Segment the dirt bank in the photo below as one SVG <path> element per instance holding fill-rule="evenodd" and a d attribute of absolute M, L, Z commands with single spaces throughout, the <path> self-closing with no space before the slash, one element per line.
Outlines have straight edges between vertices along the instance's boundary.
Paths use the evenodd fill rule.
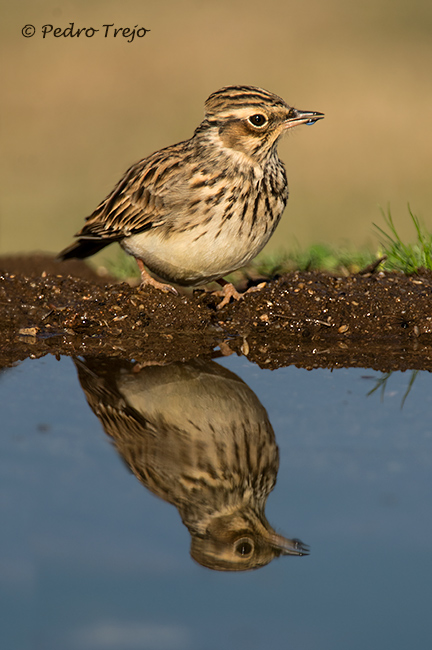
<path fill-rule="evenodd" d="M 132 358 L 142 364 L 159 363 L 190 359 L 200 355 L 215 357 L 214 349 L 219 346 L 217 354 L 242 353 L 262 367 L 274 368 L 291 364 L 308 368 L 352 366 L 369 367 L 382 371 L 414 369 L 432 370 L 432 273 L 424 271 L 410 277 L 393 273 L 378 273 L 337 277 L 326 273 L 294 272 L 270 281 L 261 291 L 246 295 L 244 299 L 217 310 L 220 299 L 209 292 L 197 291 L 187 297 L 164 294 L 152 288 L 139 289 L 124 283 L 102 280 L 82 262 L 58 263 L 48 256 L 0 257 L 0 366 L 8 366 L 27 357 L 38 357 L 48 353 L 69 355 L 96 354 Z"/>

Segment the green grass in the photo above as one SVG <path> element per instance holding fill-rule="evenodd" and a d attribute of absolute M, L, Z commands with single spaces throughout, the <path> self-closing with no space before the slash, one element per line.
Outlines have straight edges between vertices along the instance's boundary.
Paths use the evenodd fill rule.
<path fill-rule="evenodd" d="M 289 252 L 269 255 L 269 254 L 260 255 L 247 267 L 230 275 L 229 279 L 235 282 L 242 278 L 258 276 L 271 277 L 296 270 L 325 271 L 346 275 L 357 273 L 375 261 L 385 257 L 377 268 L 389 271 L 396 271 L 411 274 L 422 268 L 432 271 L 432 235 L 412 212 L 408 205 L 408 210 L 416 235 L 415 243 L 403 243 L 395 226 L 390 210 L 382 213 L 386 228 L 373 224 L 381 236 L 381 247 L 373 253 L 370 249 L 353 250 L 348 247 L 339 248 L 326 244 L 315 244 L 303 250 L 298 247 Z M 119 247 L 117 254 L 105 259 L 101 265 L 114 277 L 121 280 L 139 279 L 140 275 L 134 259 L 128 255 Z"/>
<path fill-rule="evenodd" d="M 384 268 L 388 270 L 394 270 L 409 274 L 415 273 L 420 267 L 428 270 L 432 270 L 432 235 L 412 212 L 409 205 L 408 210 L 416 232 L 417 238 L 415 242 L 407 244 L 402 241 L 397 231 L 389 208 L 386 215 L 382 210 L 382 214 L 388 229 L 387 233 L 383 228 L 375 224 L 374 225 L 383 238 L 382 242 L 383 252 L 387 257 Z"/>
<path fill-rule="evenodd" d="M 394 374 L 392 370 L 390 372 L 382 374 L 382 376 L 377 379 L 374 387 L 367 393 L 367 397 L 371 396 L 374 393 L 380 389 L 380 398 L 382 403 L 384 401 L 385 393 L 390 377 Z M 402 411 L 404 405 L 407 398 L 410 393 L 416 379 L 420 371 L 418 370 L 413 370 L 405 393 L 402 398 L 400 407 Z"/>
<path fill-rule="evenodd" d="M 415 273 L 420 268 L 432 270 L 432 235 L 408 207 L 409 216 L 414 226 L 417 240 L 413 243 L 404 243 L 401 239 L 395 226 L 390 210 L 382 213 L 387 229 L 374 224 L 382 239 L 380 249 L 374 252 L 368 249 L 353 250 L 349 248 L 338 248 L 325 244 L 315 244 L 304 250 L 298 248 L 288 253 L 276 255 L 259 257 L 252 263 L 252 267 L 258 272 L 269 276 L 294 270 L 322 270 L 347 274 L 359 272 L 370 264 L 379 259 L 385 257 L 379 266 L 382 270 L 403 272 L 405 274 Z"/>
<path fill-rule="evenodd" d="M 253 268 L 264 275 L 274 275 L 296 270 L 309 270 L 313 271 L 324 270 L 332 272 L 341 272 L 347 275 L 359 271 L 375 259 L 375 255 L 366 249 L 360 250 L 352 250 L 348 248 L 337 248 L 328 244 L 315 244 L 304 250 L 297 248 L 287 253 L 271 256 L 265 255 L 256 259 L 252 264 Z"/>
<path fill-rule="evenodd" d="M 140 273 L 138 267 L 134 258 L 126 253 L 120 246 L 116 244 L 117 249 L 110 257 L 106 257 L 99 263 L 110 275 L 118 280 L 125 281 L 140 278 Z"/>

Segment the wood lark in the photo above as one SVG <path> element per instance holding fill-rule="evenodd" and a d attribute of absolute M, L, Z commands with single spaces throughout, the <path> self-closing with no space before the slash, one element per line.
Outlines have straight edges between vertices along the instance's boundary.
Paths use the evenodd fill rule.
<path fill-rule="evenodd" d="M 277 154 L 277 143 L 285 131 L 301 124 L 313 124 L 324 117 L 322 113 L 296 110 L 276 95 L 260 88 L 249 86 L 227 86 L 211 94 L 205 103 L 205 117 L 190 139 L 160 150 L 143 159 L 131 167 L 109 195 L 99 205 L 76 236 L 78 240 L 59 254 L 60 259 L 88 257 L 117 240 L 126 252 L 134 256 L 141 271 L 142 284 L 176 292 L 173 287 L 155 280 L 145 268 L 165 282 L 194 287 L 217 281 L 223 286 L 221 307 L 233 297 L 237 299 L 241 296 L 222 277 L 249 263 L 265 246 L 279 222 L 288 198 L 288 187 L 285 169 Z"/>
<path fill-rule="evenodd" d="M 276 532 L 265 516 L 266 501 L 276 482 L 279 464 L 279 454 L 274 432 L 265 409 L 254 393 L 238 376 L 211 360 L 197 359 L 184 363 L 178 362 L 160 366 L 146 366 L 136 372 L 136 363 L 127 360 L 97 356 L 74 359 L 79 379 L 89 405 L 99 419 L 118 452 L 137 479 L 155 495 L 176 507 L 191 536 L 190 554 L 199 564 L 219 571 L 242 571 L 260 568 L 279 556 L 303 556 L 309 553 L 309 547 L 298 539 L 286 538 Z"/>

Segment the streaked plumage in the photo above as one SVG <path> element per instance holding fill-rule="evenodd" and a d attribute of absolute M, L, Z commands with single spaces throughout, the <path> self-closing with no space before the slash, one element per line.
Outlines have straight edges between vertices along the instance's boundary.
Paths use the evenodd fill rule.
<path fill-rule="evenodd" d="M 205 118 L 190 139 L 156 152 L 131 167 L 114 189 L 87 219 L 83 228 L 77 233 L 78 241 L 60 253 L 59 258 L 86 257 L 115 241 L 139 261 L 143 283 L 153 283 L 144 269 L 143 264 L 154 274 L 166 282 L 187 286 L 198 286 L 220 278 L 247 263 L 257 255 L 270 238 L 280 219 L 288 198 L 288 185 L 284 166 L 277 155 L 277 142 L 284 131 L 299 124 L 313 123 L 324 116 L 320 113 L 299 111 L 289 106 L 279 97 L 265 90 L 249 86 L 228 86 L 212 94 L 205 103 Z"/>
<path fill-rule="evenodd" d="M 186 363 L 146 367 L 135 373 L 133 363 L 116 359 L 85 358 L 75 360 L 80 381 L 88 402 L 121 456 L 137 478 L 153 493 L 176 507 L 191 536 L 191 555 L 197 562 L 212 569 L 237 571 L 259 568 L 281 554 L 307 555 L 307 547 L 298 540 L 285 539 L 272 529 L 264 514 L 265 503 L 276 482 L 279 460 L 274 434 L 265 409 L 247 385 L 234 374 L 212 361 L 198 360 Z"/>

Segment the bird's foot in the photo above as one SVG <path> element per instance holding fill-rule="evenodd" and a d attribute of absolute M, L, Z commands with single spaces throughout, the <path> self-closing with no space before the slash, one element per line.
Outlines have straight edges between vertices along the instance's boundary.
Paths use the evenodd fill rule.
<path fill-rule="evenodd" d="M 146 286 L 151 286 L 165 293 L 171 292 L 175 295 L 179 295 L 177 291 L 173 286 L 155 280 L 147 271 L 141 259 L 136 259 L 137 264 L 139 268 L 141 274 L 141 278 L 140 289 Z"/>
<path fill-rule="evenodd" d="M 266 286 L 267 282 L 262 282 L 255 286 L 253 286 L 246 290 L 243 295 L 250 293 L 254 293 L 260 291 Z"/>
<path fill-rule="evenodd" d="M 221 310 L 224 306 L 230 302 L 231 298 L 238 301 L 244 295 L 237 291 L 232 283 L 223 284 L 222 289 L 213 292 L 214 295 L 223 297 L 222 301 L 217 305 L 217 310 Z"/>
<path fill-rule="evenodd" d="M 243 293 L 239 293 L 235 288 L 233 284 L 225 282 L 222 285 L 222 289 L 217 291 L 213 292 L 215 296 L 223 296 L 222 301 L 217 305 L 217 310 L 221 310 L 224 306 L 230 302 L 231 298 L 238 301 L 244 296 L 249 293 L 253 293 L 261 290 L 266 286 L 266 282 L 263 282 L 256 286 L 251 287 Z"/>
<path fill-rule="evenodd" d="M 141 281 L 140 286 L 140 290 L 146 286 L 151 286 L 165 293 L 171 292 L 175 295 L 179 295 L 178 294 L 177 290 L 171 285 L 156 281 L 154 278 L 149 277 L 149 278 Z"/>

